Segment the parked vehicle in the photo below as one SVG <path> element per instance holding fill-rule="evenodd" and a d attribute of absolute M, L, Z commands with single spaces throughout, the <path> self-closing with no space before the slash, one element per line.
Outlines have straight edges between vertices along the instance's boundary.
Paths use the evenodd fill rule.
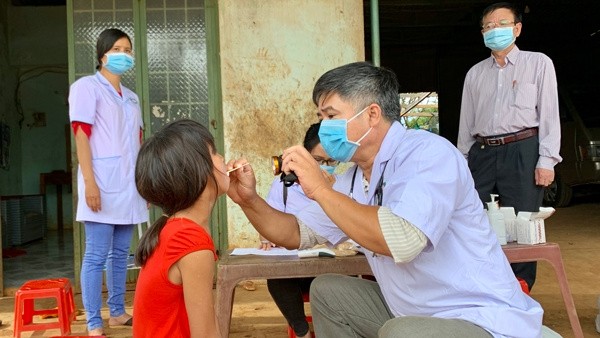
<path fill-rule="evenodd" d="M 559 106 L 561 122 L 561 155 L 564 160 L 555 167 L 555 179 L 552 185 L 547 188 L 544 195 L 544 204 L 548 206 L 560 207 L 569 205 L 572 197 L 573 187 L 582 185 L 595 184 L 600 184 L 600 107 L 597 102 L 600 97 L 600 87 L 596 85 L 576 85 L 578 86 L 559 87 Z"/>

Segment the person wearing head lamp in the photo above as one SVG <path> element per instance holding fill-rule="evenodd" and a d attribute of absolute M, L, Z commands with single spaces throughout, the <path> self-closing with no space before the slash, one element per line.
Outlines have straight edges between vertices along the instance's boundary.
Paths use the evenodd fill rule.
<path fill-rule="evenodd" d="M 376 281 L 331 274 L 319 275 L 311 284 L 310 301 L 316 337 L 336 337 L 541 337 L 543 310 L 539 304 L 521 290 L 478 197 L 469 168 L 461 153 L 448 140 L 427 131 L 403 128 L 396 119 L 400 112 L 398 79 L 392 71 L 363 62 L 355 62 L 329 70 L 318 79 L 313 90 L 313 100 L 323 119 L 319 132 L 322 146 L 331 158 L 355 163 L 344 174 L 338 175 L 332 187 L 309 152 L 301 146 L 293 146 L 283 151 L 283 172 L 294 172 L 305 195 L 314 200 L 294 215 L 276 211 L 256 193 L 256 179 L 250 167 L 231 176 L 228 196 L 239 205 L 254 227 L 268 240 L 289 249 L 303 249 L 326 242 L 336 245 L 350 239 L 362 248 Z M 229 169 L 245 163 L 245 158 L 228 162 Z"/>
<path fill-rule="evenodd" d="M 82 301 L 86 311 L 87 327 L 89 336 L 99 336 L 104 333 L 101 315 L 103 272 L 106 268 L 106 282 L 108 290 L 109 326 L 125 325 L 132 326 L 132 316 L 125 312 L 124 300 L 127 269 L 127 262 L 134 225 L 148 221 L 147 205 L 136 189 L 134 178 L 135 163 L 141 145 L 143 123 L 138 96 L 132 91 L 121 84 L 121 76 L 134 66 L 131 38 L 119 29 L 110 28 L 101 32 L 97 40 L 96 49 L 97 73 L 79 79 L 71 85 L 69 95 L 69 114 L 75 140 L 79 165 L 77 177 L 78 183 L 77 221 L 84 223 L 86 242 L 81 272 Z"/>
<path fill-rule="evenodd" d="M 537 212 L 542 203 L 544 189 L 554 181 L 554 166 L 562 160 L 559 154 L 561 136 L 558 103 L 557 82 L 554 66 L 550 58 L 541 53 L 520 50 L 515 43 L 522 31 L 522 16 L 514 5 L 504 2 L 493 4 L 484 9 L 481 19 L 481 30 L 484 44 L 491 50 L 491 56 L 473 66 L 468 72 L 464 81 L 457 146 L 467 160 L 482 202 L 489 202 L 490 194 L 498 194 L 501 206 L 514 207 L 515 212 L 524 211 Z M 530 290 L 535 282 L 537 262 L 511 264 L 517 278 L 524 280 Z"/>

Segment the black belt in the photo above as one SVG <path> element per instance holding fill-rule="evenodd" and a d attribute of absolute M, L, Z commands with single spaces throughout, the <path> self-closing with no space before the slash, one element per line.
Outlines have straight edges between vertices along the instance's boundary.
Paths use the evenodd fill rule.
<path fill-rule="evenodd" d="M 477 142 L 490 146 L 498 146 L 522 140 L 538 135 L 538 128 L 536 127 L 521 130 L 517 132 L 499 135 L 491 136 L 486 137 L 478 135 L 475 136 Z"/>

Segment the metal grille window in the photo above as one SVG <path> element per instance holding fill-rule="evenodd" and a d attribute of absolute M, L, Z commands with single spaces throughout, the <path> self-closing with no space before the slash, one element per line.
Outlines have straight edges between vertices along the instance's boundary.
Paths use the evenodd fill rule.
<path fill-rule="evenodd" d="M 97 64 L 96 55 L 96 42 L 99 35 L 103 30 L 110 28 L 117 28 L 127 33 L 131 38 L 134 45 L 136 37 L 134 33 L 133 6 L 133 2 L 114 0 L 89 0 L 85 1 L 73 1 L 73 23 L 74 45 L 74 55 L 75 79 L 94 73 Z M 125 73 L 122 78 L 122 81 L 125 86 L 137 92 L 136 83 L 135 72 L 130 71 Z"/>
<path fill-rule="evenodd" d="M 146 129 L 147 134 L 174 120 L 185 118 L 190 118 L 208 126 L 209 119 L 205 14 L 202 0 L 155 0 L 137 1 L 115 0 L 72 0 L 73 16 L 74 73 L 76 78 L 95 73 L 96 61 L 95 46 L 98 35 L 106 28 L 118 28 L 129 34 L 133 41 L 136 60 L 136 70 L 125 73 L 122 79 L 123 84 L 137 93 L 144 105 Z M 143 44 L 146 50 L 139 50 Z M 144 44 L 137 42 L 145 40 Z"/>
<path fill-rule="evenodd" d="M 107 28 L 119 28 L 131 36 L 136 64 L 134 71 L 126 72 L 122 78 L 122 84 L 134 91 L 139 96 L 144 118 L 146 137 L 167 123 L 178 119 L 187 118 L 195 120 L 206 126 L 209 125 L 206 28 L 204 0 L 67 0 L 67 8 L 71 21 L 69 35 L 70 52 L 69 57 L 71 82 L 81 77 L 95 73 L 97 64 L 96 49 L 96 42 L 100 33 Z M 75 231 L 79 243 L 78 247 L 83 248 L 85 244 L 83 233 Z M 159 208 L 151 208 L 151 219 L 160 216 Z M 211 225 L 215 234 L 221 233 L 216 222 Z M 76 280 L 80 267 L 80 261 L 76 259 Z M 219 238 L 215 238 L 215 243 L 220 243 Z"/>
<path fill-rule="evenodd" d="M 207 125 L 208 121 L 208 89 L 206 71 L 206 31 L 204 21 L 203 0 L 181 0 L 177 1 L 155 0 L 149 0 L 146 7 L 147 25 L 147 47 L 149 98 L 151 112 L 150 117 L 151 126 L 153 130 L 171 121 L 183 118 L 190 118 Z"/>

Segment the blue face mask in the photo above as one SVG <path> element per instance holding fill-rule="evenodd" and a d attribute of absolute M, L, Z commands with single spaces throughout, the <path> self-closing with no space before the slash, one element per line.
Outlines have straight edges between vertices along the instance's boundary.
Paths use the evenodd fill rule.
<path fill-rule="evenodd" d="M 319 129 L 319 139 L 326 153 L 333 159 L 342 162 L 348 162 L 352 157 L 360 145 L 360 141 L 368 135 L 372 128 L 369 129 L 360 139 L 355 142 L 347 140 L 347 124 L 365 111 L 368 107 L 365 108 L 348 120 L 344 119 L 323 120 Z"/>
<path fill-rule="evenodd" d="M 331 175 L 335 173 L 334 172 L 336 168 L 336 166 L 322 165 L 320 165 L 320 168 L 325 171 L 329 174 Z"/>
<path fill-rule="evenodd" d="M 483 34 L 484 42 L 485 46 L 489 48 L 494 51 L 501 51 L 505 49 L 511 45 L 515 40 L 513 32 L 513 27 L 502 27 L 498 28 L 495 28 L 486 32 Z"/>
<path fill-rule="evenodd" d="M 107 70 L 116 75 L 121 75 L 125 72 L 131 69 L 135 64 L 134 58 L 130 54 L 125 53 L 116 52 L 118 53 L 109 53 L 105 54 L 108 60 L 103 65 Z"/>

